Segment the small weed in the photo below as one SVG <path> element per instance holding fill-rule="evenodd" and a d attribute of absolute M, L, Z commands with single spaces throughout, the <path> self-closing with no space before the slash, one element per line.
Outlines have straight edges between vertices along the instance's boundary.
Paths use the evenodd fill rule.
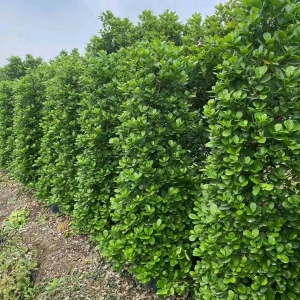
<path fill-rule="evenodd" d="M 4 184 L 8 182 L 8 180 L 4 173 L 0 171 L 0 187 L 3 183 Z"/>
<path fill-rule="evenodd" d="M 42 215 L 38 218 L 37 223 L 40 225 L 45 225 L 46 221 L 47 220 L 45 215 Z"/>
<path fill-rule="evenodd" d="M 34 299 L 34 295 L 35 289 L 33 288 L 33 284 L 31 280 L 31 275 L 32 271 L 36 268 L 37 264 L 34 259 L 35 253 L 30 252 L 28 248 L 22 244 L 22 242 L 15 238 L 11 238 L 1 247 L 0 256 L 0 298 L 5 300 L 22 299 Z"/>
<path fill-rule="evenodd" d="M 64 238 L 67 238 L 73 235 L 74 233 L 74 231 L 70 229 L 68 230 L 66 230 L 63 234 Z"/>
<path fill-rule="evenodd" d="M 20 194 L 24 193 L 28 193 L 30 190 L 31 189 L 26 186 L 20 185 L 18 188 L 18 193 Z"/>
<path fill-rule="evenodd" d="M 25 299 L 31 300 L 36 298 L 35 297 L 38 292 L 38 287 L 29 287 L 24 293 L 23 298 L 24 296 L 24 300 Z"/>
<path fill-rule="evenodd" d="M 10 204 L 14 204 L 17 203 L 18 199 L 16 198 L 12 198 L 8 200 L 9 205 Z"/>
<path fill-rule="evenodd" d="M 63 277 L 59 278 L 61 279 L 53 278 L 52 282 L 49 283 L 45 288 L 45 289 L 48 293 L 53 294 L 58 287 L 64 282 L 65 282 L 65 278 Z"/>
<path fill-rule="evenodd" d="M 25 226 L 29 214 L 29 210 L 27 209 L 21 209 L 23 210 L 19 210 L 12 212 L 5 223 L 5 225 L 4 229 L 8 231 L 15 229 L 19 229 Z"/>

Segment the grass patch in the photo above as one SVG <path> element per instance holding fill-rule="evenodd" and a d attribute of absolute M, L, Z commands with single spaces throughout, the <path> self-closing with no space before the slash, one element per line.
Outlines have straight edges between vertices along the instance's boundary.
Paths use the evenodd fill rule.
<path fill-rule="evenodd" d="M 10 231 L 14 230 L 19 229 L 25 226 L 27 219 L 29 215 L 29 210 L 25 209 L 21 209 L 23 210 L 19 210 L 12 212 L 5 223 L 4 231 Z"/>
<path fill-rule="evenodd" d="M 6 300 L 25 299 L 33 299 L 35 291 L 32 280 L 32 274 L 37 266 L 35 259 L 35 253 L 30 251 L 16 234 L 19 229 L 25 226 L 29 213 L 28 209 L 23 209 L 12 212 L 5 223 L 0 229 L 0 299 Z"/>
<path fill-rule="evenodd" d="M 35 289 L 33 288 L 32 275 L 33 272 L 37 266 L 35 259 L 35 253 L 30 251 L 27 247 L 22 244 L 21 240 L 8 233 L 3 229 L 1 229 L 0 234 L 0 299 L 6 300 L 25 299 L 33 299 L 34 297 Z"/>

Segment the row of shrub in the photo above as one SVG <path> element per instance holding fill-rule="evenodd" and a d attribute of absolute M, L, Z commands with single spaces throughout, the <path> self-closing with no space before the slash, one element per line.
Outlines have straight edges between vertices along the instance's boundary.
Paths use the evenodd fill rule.
<path fill-rule="evenodd" d="M 216 14 L 202 23 L 199 15 L 194 15 L 186 24 L 179 45 L 167 34 L 158 39 L 149 40 L 154 27 L 143 37 L 125 45 L 117 43 L 118 26 L 127 23 L 109 14 L 104 15 L 115 27 L 92 40 L 84 57 L 74 50 L 70 53 L 64 51 L 49 63 L 27 56 L 24 62 L 13 59 L 0 72 L 0 164 L 19 180 L 35 189 L 39 198 L 49 204 L 58 204 L 61 210 L 72 215 L 74 226 L 82 232 L 88 233 L 117 269 L 128 268 L 142 284 L 155 280 L 160 296 L 193 294 L 197 299 L 296 299 L 300 296 L 299 265 L 299 163 L 299 80 L 300 2 L 293 0 L 246 0 L 230 2 L 217 8 Z M 105 49 L 109 37 L 113 40 Z"/>

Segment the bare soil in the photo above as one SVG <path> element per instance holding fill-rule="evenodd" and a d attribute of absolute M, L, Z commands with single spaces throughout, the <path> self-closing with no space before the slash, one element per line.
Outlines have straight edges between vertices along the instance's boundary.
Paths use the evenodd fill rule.
<path fill-rule="evenodd" d="M 9 178 L 6 175 L 0 174 L 0 219 L 0 226 L 9 216 L 14 211 L 27 208 L 30 212 L 29 218 L 24 228 L 18 233 L 22 239 L 23 242 L 31 251 L 36 253 L 37 268 L 32 276 L 34 283 L 35 294 L 34 299 L 44 300 L 53 299 L 92 299 L 107 300 L 128 299 L 132 300 L 149 299 L 157 299 L 154 292 L 138 285 L 127 273 L 119 274 L 113 271 L 110 265 L 100 254 L 90 242 L 87 236 L 75 234 L 70 227 L 71 217 L 58 214 L 51 214 L 49 209 L 36 200 L 32 192 Z"/>

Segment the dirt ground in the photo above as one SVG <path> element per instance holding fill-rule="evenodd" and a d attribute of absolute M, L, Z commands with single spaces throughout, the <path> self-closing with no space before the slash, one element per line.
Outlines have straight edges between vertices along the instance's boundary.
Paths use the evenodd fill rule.
<path fill-rule="evenodd" d="M 36 291 L 34 299 L 82 299 L 107 300 L 128 299 L 132 300 L 137 299 L 157 299 L 155 293 L 140 286 L 127 274 L 120 275 L 112 270 L 110 266 L 90 242 L 87 236 L 75 234 L 70 227 L 71 217 L 55 214 L 51 214 L 49 208 L 45 207 L 34 198 L 33 193 L 4 175 L 0 174 L 1 179 L 0 184 L 0 225 L 6 220 L 13 211 L 27 208 L 30 212 L 29 218 L 24 228 L 18 233 L 21 237 L 25 245 L 31 250 L 36 253 L 36 258 L 38 265 L 32 277 Z"/>

